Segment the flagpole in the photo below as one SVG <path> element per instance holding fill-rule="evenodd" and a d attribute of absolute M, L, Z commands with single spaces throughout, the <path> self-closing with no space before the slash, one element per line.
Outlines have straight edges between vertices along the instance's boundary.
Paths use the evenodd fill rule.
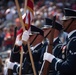
<path fill-rule="evenodd" d="M 27 41 L 28 49 L 31 62 L 34 74 L 35 75 L 36 75 L 36 70 L 34 64 L 32 53 L 31 53 L 29 41 Z M 20 19 L 21 25 L 22 23 L 23 30 L 25 30 L 26 24 L 25 27 L 22 19 L 22 16 L 20 12 L 20 8 L 18 2 L 18 0 L 15 0 L 15 1 L 17 8 Z M 21 69 L 22 65 L 23 53 L 23 47 L 21 51 L 21 52 L 20 65 L 19 75 L 21 75 Z M 27 3 L 27 0 L 25 0 L 25 6 L 26 4 L 25 9 L 26 12 Z"/>

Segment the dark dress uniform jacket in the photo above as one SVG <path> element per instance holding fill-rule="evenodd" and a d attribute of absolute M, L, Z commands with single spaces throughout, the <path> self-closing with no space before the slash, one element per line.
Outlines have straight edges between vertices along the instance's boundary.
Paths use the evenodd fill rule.
<path fill-rule="evenodd" d="M 68 42 L 67 47 L 67 57 L 65 61 L 61 60 L 62 59 L 54 58 L 52 61 L 52 65 L 53 69 L 59 72 L 59 74 L 57 75 L 76 75 L 76 37 L 75 37 L 71 38 L 72 39 Z"/>

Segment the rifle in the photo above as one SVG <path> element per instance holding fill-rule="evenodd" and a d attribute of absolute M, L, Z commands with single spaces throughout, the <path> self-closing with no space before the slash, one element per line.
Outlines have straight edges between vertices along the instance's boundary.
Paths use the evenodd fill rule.
<path fill-rule="evenodd" d="M 15 43 L 17 31 L 17 27 L 15 27 L 14 34 L 14 43 Z M 7 75 L 13 75 L 13 70 L 9 69 L 8 69 L 7 73 L 9 74 Z M 10 60 L 11 62 L 11 59 Z"/>
<path fill-rule="evenodd" d="M 53 19 L 52 26 L 53 24 L 51 31 L 51 38 L 50 36 L 51 40 L 49 40 L 50 42 L 49 47 L 50 45 L 50 51 L 48 48 L 47 52 L 50 53 L 51 53 L 53 44 L 54 33 L 55 29 L 55 24 L 56 16 L 54 16 Z M 38 75 L 48 75 L 49 67 L 50 63 L 47 61 L 45 61 L 43 62 L 44 66 L 42 72 Z"/>

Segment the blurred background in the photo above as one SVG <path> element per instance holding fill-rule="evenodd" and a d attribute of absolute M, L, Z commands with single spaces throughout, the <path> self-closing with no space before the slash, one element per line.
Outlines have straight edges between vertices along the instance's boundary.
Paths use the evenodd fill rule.
<path fill-rule="evenodd" d="M 0 0 L 0 56 L 5 63 L 5 60 L 9 58 L 10 57 L 10 53 L 14 45 L 14 32 L 16 25 L 19 29 L 21 26 L 19 18 L 18 13 L 15 3 L 15 2 L 14 0 Z M 45 20 L 43 19 L 48 18 L 52 18 L 55 14 L 56 16 L 56 20 L 61 23 L 61 20 L 60 20 L 63 16 L 63 8 L 70 8 L 76 10 L 76 0 L 34 0 L 34 17 L 32 23 L 34 25 L 40 28 L 42 26 L 45 24 Z M 22 16 L 24 13 L 24 0 L 18 0 L 20 5 L 20 9 Z"/>

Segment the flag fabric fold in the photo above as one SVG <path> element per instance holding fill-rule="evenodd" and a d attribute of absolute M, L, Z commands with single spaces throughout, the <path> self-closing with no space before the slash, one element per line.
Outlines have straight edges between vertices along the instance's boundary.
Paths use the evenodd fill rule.
<path fill-rule="evenodd" d="M 27 5 L 25 14 L 22 16 L 24 24 L 25 24 L 25 29 L 29 31 L 30 33 L 31 29 L 30 31 L 30 26 L 34 16 L 33 11 L 34 4 L 34 0 L 27 0 Z"/>

